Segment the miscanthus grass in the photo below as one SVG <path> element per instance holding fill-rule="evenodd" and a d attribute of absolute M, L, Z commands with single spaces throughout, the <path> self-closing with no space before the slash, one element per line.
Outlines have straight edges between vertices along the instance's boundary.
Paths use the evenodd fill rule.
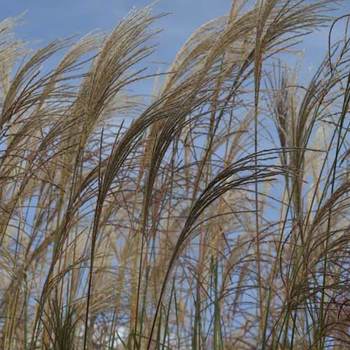
<path fill-rule="evenodd" d="M 350 188 L 349 163 L 350 43 L 346 15 L 335 20 L 330 10 L 338 5 L 331 1 L 261 0 L 257 2 L 234 0 L 230 12 L 203 25 L 191 35 L 168 68 L 160 72 L 148 62 L 156 47 L 158 15 L 152 14 L 151 7 L 133 11 L 108 34 L 93 33 L 76 42 L 72 39 L 58 40 L 34 52 L 12 34 L 18 18 L 4 19 L 0 25 L 0 348 L 24 350 L 45 349 L 61 350 L 78 349 L 194 349 L 222 350 L 235 349 L 350 349 Z M 322 27 L 328 27 L 329 36 L 324 37 L 324 59 L 312 78 L 299 77 L 292 61 L 302 46 L 304 36 Z M 139 93 L 155 81 L 150 97 L 145 98 Z M 333 33 L 340 25 L 342 36 L 335 41 Z"/>

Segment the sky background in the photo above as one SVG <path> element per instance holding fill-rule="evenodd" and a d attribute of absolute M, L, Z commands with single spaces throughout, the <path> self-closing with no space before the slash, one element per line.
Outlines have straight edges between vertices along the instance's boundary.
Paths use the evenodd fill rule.
<path fill-rule="evenodd" d="M 0 0 L 1 10 L 0 19 L 25 13 L 23 23 L 16 30 L 19 37 L 30 42 L 30 47 L 40 47 L 55 39 L 68 37 L 74 34 L 80 36 L 97 29 L 104 31 L 110 31 L 119 20 L 128 13 L 133 6 L 142 7 L 151 3 L 147 0 Z M 227 13 L 231 6 L 231 0 L 160 0 L 154 5 L 155 13 L 165 12 L 170 14 L 159 21 L 159 26 L 165 30 L 158 37 L 159 48 L 154 58 L 156 62 L 169 64 L 177 51 L 196 28 L 205 22 L 213 18 Z M 326 52 L 328 39 L 327 30 L 324 29 L 308 37 L 301 46 L 305 53 L 303 67 L 301 71 L 305 78 L 313 73 Z M 350 0 L 344 0 L 337 10 L 336 15 L 343 15 L 350 12 Z M 335 37 L 340 31 L 341 25 L 338 25 L 335 31 Z"/>

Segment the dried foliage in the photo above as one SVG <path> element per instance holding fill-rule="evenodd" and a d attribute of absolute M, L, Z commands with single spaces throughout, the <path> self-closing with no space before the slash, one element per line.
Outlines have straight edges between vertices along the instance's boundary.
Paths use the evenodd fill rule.
<path fill-rule="evenodd" d="M 146 61 L 154 51 L 155 24 L 160 16 L 152 15 L 150 7 L 132 12 L 108 35 L 91 34 L 74 43 L 71 39 L 56 41 L 32 53 L 11 33 L 18 19 L 0 21 L 0 258 L 0 349 L 32 350 L 37 349 L 158 349 L 348 349 L 350 345 L 350 230 L 347 217 L 350 212 L 350 197 L 348 117 L 350 98 L 350 42 L 346 32 L 339 42 L 332 42 L 332 30 L 342 19 L 332 22 L 329 12 L 333 1 L 275 0 L 246 1 L 236 0 L 227 16 L 209 21 L 192 34 L 165 73 L 155 74 Z M 305 35 L 322 26 L 330 27 L 329 48 L 325 50 L 325 59 L 307 86 L 303 85 L 291 67 L 281 61 Z M 151 79 L 159 85 L 150 99 L 134 94 Z"/>

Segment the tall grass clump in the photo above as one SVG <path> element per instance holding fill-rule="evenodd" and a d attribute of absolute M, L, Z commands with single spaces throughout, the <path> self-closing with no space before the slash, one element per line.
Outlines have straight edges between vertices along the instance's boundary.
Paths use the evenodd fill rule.
<path fill-rule="evenodd" d="M 349 167 L 350 41 L 347 32 L 349 17 L 331 18 L 334 1 L 278 0 L 245 1 L 234 0 L 230 12 L 203 25 L 190 36 L 166 71 L 157 74 L 148 61 L 155 51 L 156 24 L 161 15 L 153 15 L 150 7 L 133 11 L 108 34 L 95 33 L 78 40 L 57 40 L 33 52 L 12 33 L 18 17 L 0 21 L 0 348 L 24 350 L 115 349 L 143 350 L 190 349 L 196 350 L 263 349 L 349 349 L 350 345 L 350 173 Z M 328 26 L 329 36 L 324 38 L 324 59 L 309 82 L 298 76 L 293 61 L 305 34 Z M 156 87 L 147 98 L 137 93 L 154 80 Z M 336 41 L 333 34 L 336 28 L 345 23 L 344 35 Z"/>

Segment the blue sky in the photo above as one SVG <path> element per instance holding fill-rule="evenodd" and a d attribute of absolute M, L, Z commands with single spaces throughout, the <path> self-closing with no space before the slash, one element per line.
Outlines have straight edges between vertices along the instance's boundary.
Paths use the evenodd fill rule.
<path fill-rule="evenodd" d="M 132 7 L 142 7 L 152 2 L 147 0 L 46 0 L 0 0 L 1 8 L 1 17 L 15 16 L 26 11 L 23 24 L 16 30 L 21 38 L 35 42 L 35 46 L 46 43 L 57 38 L 67 37 L 73 34 L 83 35 L 96 29 L 106 31 L 111 30 L 118 21 L 129 12 Z M 162 0 L 154 5 L 155 13 L 172 13 L 159 21 L 159 27 L 165 29 L 158 38 L 160 59 L 169 62 L 190 34 L 201 24 L 217 16 L 225 14 L 230 8 L 230 0 L 194 0 Z"/>
<path fill-rule="evenodd" d="M 30 46 L 35 47 L 41 46 L 54 39 L 66 37 L 76 34 L 80 36 L 97 29 L 108 32 L 133 6 L 142 7 L 150 3 L 149 0 L 26 0 L 0 0 L 1 8 L 1 19 L 26 12 L 22 25 L 17 28 L 17 33 L 21 38 L 31 42 Z M 160 0 L 154 5 L 155 13 L 166 12 L 171 14 L 159 21 L 159 26 L 165 30 L 158 36 L 159 49 L 155 58 L 159 62 L 170 63 L 175 54 L 191 33 L 200 25 L 208 20 L 220 15 L 227 13 L 231 5 L 231 0 Z M 327 47 L 327 30 L 323 30 L 307 38 L 302 47 L 305 51 L 304 67 L 303 71 L 307 74 L 312 73 L 323 56 Z M 350 0 L 344 0 L 343 4 L 338 6 L 337 14 L 342 15 L 350 12 Z"/>

